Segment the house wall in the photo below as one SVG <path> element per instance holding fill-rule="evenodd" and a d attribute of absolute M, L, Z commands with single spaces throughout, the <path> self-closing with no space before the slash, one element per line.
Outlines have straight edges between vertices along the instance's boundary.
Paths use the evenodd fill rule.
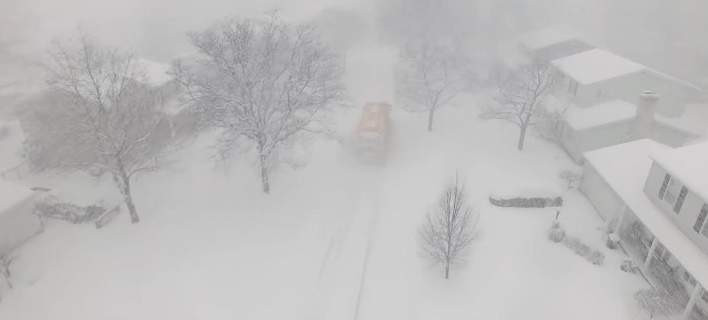
<path fill-rule="evenodd" d="M 708 236 L 703 235 L 698 233 L 693 230 L 693 226 L 697 219 L 703 204 L 707 202 L 696 194 L 696 193 L 689 189 L 684 202 L 678 214 L 673 211 L 673 205 L 658 198 L 659 192 L 667 171 L 655 162 L 652 165 L 644 187 L 644 192 L 651 201 L 676 223 L 680 230 L 703 250 L 708 254 Z"/>
<path fill-rule="evenodd" d="M 583 163 L 583 153 L 589 151 L 627 142 L 637 139 L 632 134 L 633 121 L 629 120 L 619 122 L 611 123 L 583 130 L 575 130 L 566 124 L 564 131 L 568 133 L 563 135 L 561 142 L 563 146 L 568 153 L 576 162 Z"/>
<path fill-rule="evenodd" d="M 32 214 L 36 196 L 31 196 L 6 210 L 0 213 L 0 255 L 5 255 L 23 243 L 34 235 L 41 231 L 41 224 L 38 218 Z"/>
<path fill-rule="evenodd" d="M 612 100 L 619 99 L 632 103 L 638 103 L 640 93 L 649 90 L 656 92 L 660 97 L 657 106 L 657 113 L 668 116 L 678 116 L 684 113 L 687 104 L 697 102 L 701 99 L 700 92 L 684 84 L 650 71 L 645 70 L 587 85 L 579 84 L 575 94 L 567 94 L 573 103 L 581 107 L 588 107 Z M 563 76 L 557 92 L 567 92 L 570 80 Z"/>
<path fill-rule="evenodd" d="M 580 190 L 590 201 L 596 210 L 606 222 L 616 221 L 621 213 L 625 210 L 625 205 L 621 198 L 617 195 L 601 176 L 597 172 L 591 164 L 586 162 L 584 166 L 583 177 L 580 186 Z"/>

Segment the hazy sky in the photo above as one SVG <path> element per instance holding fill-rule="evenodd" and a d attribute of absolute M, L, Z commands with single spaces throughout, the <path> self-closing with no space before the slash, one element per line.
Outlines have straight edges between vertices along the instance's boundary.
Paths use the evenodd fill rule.
<path fill-rule="evenodd" d="M 27 0 L 23 1 L 11 0 L 0 0 L 5 8 L 0 8 L 2 12 L 23 19 L 15 19 L 16 29 L 3 32 L 23 32 L 24 48 L 36 49 L 45 45 L 54 37 L 70 34 L 79 27 L 110 44 L 128 47 L 149 58 L 159 60 L 168 60 L 176 53 L 185 50 L 186 44 L 185 32 L 200 29 L 216 20 L 228 16 L 252 16 L 278 8 L 285 17 L 300 19 L 314 16 L 325 8 L 348 6 L 351 0 L 318 0 L 296 1 L 263 0 L 255 1 L 216 0 L 204 1 L 166 0 L 132 0 L 110 1 L 84 0 Z"/>
<path fill-rule="evenodd" d="M 380 10 L 404 4 L 432 2 L 429 11 L 449 10 L 432 15 L 439 17 L 430 28 L 456 31 L 466 28 L 472 38 L 476 32 L 479 39 L 490 41 L 502 36 L 549 24 L 568 24 L 578 29 L 594 42 L 635 60 L 688 79 L 708 82 L 708 1 L 700 0 L 449 0 L 442 2 L 431 0 L 200 0 L 0 0 L 0 60 L 3 60 L 3 43 L 20 42 L 11 47 L 15 59 L 38 59 L 53 37 L 71 35 L 79 27 L 106 43 L 129 49 L 147 58 L 165 62 L 190 49 L 184 33 L 201 29 L 219 19 L 228 16 L 254 16 L 277 8 L 285 18 L 310 19 L 328 11 L 351 12 L 368 18 Z M 485 43 L 472 43 L 472 52 L 484 50 Z M 343 38 L 354 36 L 349 32 Z M 402 30 L 411 29 L 405 25 Z"/>

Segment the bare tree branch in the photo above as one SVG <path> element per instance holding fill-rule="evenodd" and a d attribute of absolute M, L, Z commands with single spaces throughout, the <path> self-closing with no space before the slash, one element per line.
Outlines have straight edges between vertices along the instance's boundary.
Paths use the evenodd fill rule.
<path fill-rule="evenodd" d="M 132 199 L 131 189 L 131 178 L 138 172 L 157 167 L 157 159 L 166 143 L 157 132 L 163 129 L 163 114 L 158 111 L 160 97 L 157 90 L 147 84 L 145 74 L 131 54 L 123 53 L 116 49 L 101 46 L 82 33 L 76 42 L 56 42 L 50 53 L 50 60 L 48 65 L 50 90 L 40 99 L 36 101 L 33 116 L 36 128 L 29 131 L 26 152 L 31 163 L 38 169 L 67 169 L 110 173 L 123 196 L 133 223 L 137 223 L 139 218 Z"/>
<path fill-rule="evenodd" d="M 432 131 L 435 112 L 441 107 L 446 105 L 463 90 L 464 80 L 464 69 L 468 66 L 465 58 L 454 53 L 453 49 L 447 46 L 433 44 L 427 41 L 418 43 L 410 43 L 403 51 L 397 71 L 398 94 L 404 99 L 404 108 L 410 111 L 423 111 L 428 112 L 428 131 Z"/>
<path fill-rule="evenodd" d="M 475 237 L 475 230 L 479 217 L 466 203 L 464 186 L 456 178 L 454 184 L 448 186 L 440 198 L 436 209 L 428 214 L 425 222 L 418 231 L 421 242 L 421 250 L 423 254 L 437 264 L 443 265 L 444 277 L 448 279 L 451 266 L 462 261 L 464 253 Z"/>
<path fill-rule="evenodd" d="M 268 194 L 270 188 L 269 177 L 271 169 L 278 161 L 275 156 L 299 137 L 317 129 L 312 126 L 322 121 L 335 102 L 342 98 L 343 88 L 341 84 L 342 62 L 322 43 L 312 26 L 289 26 L 274 15 L 265 20 L 244 20 L 230 19 L 217 24 L 206 30 L 190 34 L 191 43 L 199 51 L 199 56 L 187 62 L 177 61 L 173 64 L 173 71 L 178 81 L 185 89 L 189 105 L 200 115 L 207 126 L 222 129 L 217 148 L 222 158 L 227 158 L 243 143 L 255 145 L 258 153 L 263 191 Z"/>
<path fill-rule="evenodd" d="M 544 98 L 555 85 L 555 78 L 551 69 L 546 64 L 532 64 L 523 66 L 515 70 L 500 75 L 497 80 L 497 91 L 495 99 L 497 103 L 486 110 L 483 116 L 492 119 L 499 119 L 508 121 L 514 124 L 520 128 L 520 133 L 517 146 L 518 150 L 523 150 L 526 135 L 528 127 L 534 124 L 538 105 L 542 103 Z"/>

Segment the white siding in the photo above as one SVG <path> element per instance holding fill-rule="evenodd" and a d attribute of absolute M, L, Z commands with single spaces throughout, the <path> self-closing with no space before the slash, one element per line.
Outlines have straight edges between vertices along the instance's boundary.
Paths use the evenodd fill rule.
<path fill-rule="evenodd" d="M 573 130 L 570 126 L 566 125 L 565 128 L 566 133 L 561 141 L 564 148 L 573 159 L 580 164 L 583 160 L 583 153 L 594 150 L 631 141 L 637 139 L 632 134 L 633 121 L 621 121 L 578 131 Z"/>
<path fill-rule="evenodd" d="M 653 163 L 643 191 L 655 205 L 660 208 L 663 213 L 671 217 L 672 221 L 674 221 L 681 231 L 696 243 L 703 250 L 708 253 L 708 238 L 702 235 L 698 234 L 693 230 L 693 226 L 705 201 L 699 197 L 689 189 L 681 209 L 678 214 L 673 211 L 673 205 L 665 201 L 658 198 L 659 190 L 666 174 L 666 170 L 656 163 Z"/>
<path fill-rule="evenodd" d="M 625 205 L 621 199 L 611 188 L 590 164 L 586 162 L 584 169 L 583 178 L 580 187 L 580 191 L 583 192 L 604 220 L 610 222 L 616 220 L 624 209 Z"/>

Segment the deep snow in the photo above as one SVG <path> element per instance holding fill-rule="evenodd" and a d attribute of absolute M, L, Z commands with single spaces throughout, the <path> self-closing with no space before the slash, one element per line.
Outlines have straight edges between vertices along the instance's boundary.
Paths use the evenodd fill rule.
<path fill-rule="evenodd" d="M 316 140 L 308 166 L 300 169 L 280 168 L 274 177 L 272 195 L 261 195 L 252 161 L 245 159 L 233 160 L 228 168 L 214 165 L 210 155 L 208 134 L 175 156 L 175 161 L 161 172 L 144 176 L 135 185 L 136 203 L 142 215 L 142 223 L 131 226 L 125 214 L 104 229 L 55 223 L 21 250 L 13 267 L 16 287 L 0 302 L 0 319 L 42 320 L 145 319 L 522 319 L 628 319 L 638 315 L 631 293 L 645 286 L 639 277 L 619 271 L 621 256 L 603 247 L 602 230 L 604 225 L 586 199 L 576 191 L 568 191 L 560 220 L 568 233 L 581 238 L 607 255 L 604 266 L 594 266 L 564 247 L 546 240 L 555 209 L 502 209 L 489 206 L 487 198 L 491 192 L 523 190 L 564 190 L 558 172 L 577 168 L 559 148 L 532 136 L 523 152 L 515 150 L 516 128 L 502 122 L 480 120 L 476 97 L 462 97 L 455 105 L 439 111 L 433 134 L 425 131 L 426 115 L 393 110 L 394 144 L 387 167 L 359 165 L 342 145 L 333 140 Z M 477 235 L 466 264 L 455 269 L 450 281 L 443 281 L 439 270 L 417 255 L 416 230 L 444 187 L 457 173 L 466 183 L 470 201 L 481 215 Z M 382 77 L 349 75 L 349 88 L 358 95 L 379 95 L 372 100 L 393 99 L 389 73 Z M 53 179 L 53 187 L 70 186 L 66 193 L 80 198 L 86 189 L 90 194 L 116 196 L 107 181 L 90 182 L 76 175 L 71 180 Z M 348 68 L 366 75 L 382 67 L 366 65 L 373 58 L 391 59 L 390 49 L 376 48 L 356 54 L 362 58 Z M 350 133 L 359 110 L 355 108 L 341 111 L 342 134 Z"/>

